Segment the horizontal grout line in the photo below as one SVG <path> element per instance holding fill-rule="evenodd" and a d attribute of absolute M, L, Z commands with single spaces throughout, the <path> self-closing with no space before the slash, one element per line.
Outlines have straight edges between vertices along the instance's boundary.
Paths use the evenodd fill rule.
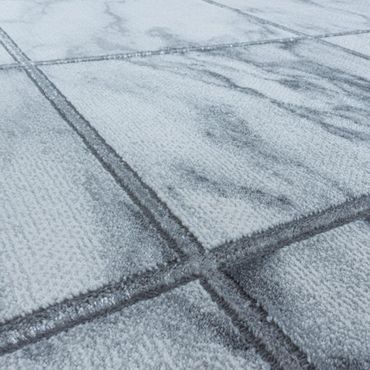
<path fill-rule="evenodd" d="M 344 224 L 357 218 L 356 214 L 360 209 L 364 209 L 363 216 L 370 213 L 370 195 L 358 199 L 357 205 L 353 200 L 336 207 L 331 207 L 325 211 L 313 213 L 296 221 L 272 228 L 263 233 L 241 238 L 236 241 L 223 244 L 212 251 L 215 255 L 215 259 L 222 264 L 221 260 L 225 257 L 225 265 L 235 263 L 239 255 L 242 259 L 245 249 L 250 250 L 246 257 L 252 260 L 257 257 L 272 253 L 285 246 L 313 236 Z M 230 294 L 230 287 L 225 288 L 225 280 L 222 274 L 217 274 L 215 279 L 207 281 L 214 289 L 223 284 L 220 294 L 226 311 L 232 310 L 229 306 L 234 306 L 234 316 L 232 311 L 229 315 L 238 317 L 236 312 L 239 312 L 239 317 L 244 317 L 245 327 L 251 329 L 254 336 L 260 339 L 268 353 L 272 353 L 274 359 L 285 369 L 314 369 L 313 365 L 309 364 L 307 356 L 299 347 L 294 344 L 288 336 L 283 333 L 276 323 L 269 325 L 264 314 L 260 314 L 258 319 L 258 310 L 247 306 L 240 310 L 240 302 L 235 305 L 236 294 Z M 330 46 L 332 44 L 321 39 L 328 37 L 338 37 L 350 34 L 346 32 L 328 33 L 318 36 L 309 35 L 236 9 L 212 0 L 202 0 L 205 2 L 223 8 L 230 9 L 263 24 L 267 24 L 299 36 L 299 39 L 314 40 Z M 359 30 L 351 34 L 367 34 L 370 30 Z M 250 302 L 256 304 L 251 298 L 245 297 Z M 228 277 L 227 272 L 224 276 Z"/>
<path fill-rule="evenodd" d="M 132 277 L 128 280 L 124 280 L 119 283 L 107 285 L 99 289 L 42 309 L 33 312 L 25 316 L 16 318 L 0 325 L 0 355 L 11 353 L 28 345 L 50 337 L 73 327 L 107 315 L 139 302 L 153 298 L 196 279 L 197 275 L 188 272 L 183 265 L 172 264 L 154 272 L 145 273 L 136 277 Z"/>
<path fill-rule="evenodd" d="M 222 8 L 228 9 L 245 16 L 259 23 L 263 24 L 267 24 L 282 30 L 292 33 L 305 39 L 311 39 L 330 47 L 335 47 L 343 51 L 357 56 L 363 58 L 370 60 L 370 57 L 366 55 L 327 41 L 323 40 L 323 38 L 339 36 L 362 34 L 370 32 L 369 30 L 357 30 L 345 32 L 329 33 L 318 36 L 310 35 L 302 32 L 269 20 L 262 18 L 241 10 L 218 2 L 214 0 L 199 0 L 209 4 Z"/>
<path fill-rule="evenodd" d="M 157 196 L 105 141 L 48 79 L 9 38 L 5 45 L 11 50 L 33 81 L 62 117 L 70 124 L 101 163 L 154 223 L 158 230 L 164 230 L 162 235 L 177 253 L 184 258 L 184 261 L 162 271 L 151 273 L 149 279 L 141 276 L 134 282 L 117 286 L 108 286 L 99 291 L 78 297 L 58 305 L 51 306 L 46 309 L 6 323 L 0 330 L 0 338 L 8 338 L 5 346 L 0 345 L 0 352 L 7 353 L 77 325 L 143 300 L 148 299 L 195 279 L 201 274 L 211 273 L 216 268 L 233 264 L 241 258 L 248 258 L 272 252 L 296 241 L 304 239 L 353 220 L 369 213 L 369 207 L 365 208 L 361 197 L 344 203 L 339 207 L 334 207 L 253 235 L 230 243 L 226 243 L 201 256 L 198 254 L 204 252 L 201 245 L 194 237 L 168 209 L 166 205 L 159 200 Z M 329 220 L 321 219 L 328 216 Z M 316 37 L 302 37 L 306 39 Z M 357 210 L 350 207 L 359 207 Z M 61 315 L 61 309 L 65 315 Z"/>
<path fill-rule="evenodd" d="M 268 314 L 255 300 L 251 299 L 227 273 L 223 272 L 214 272 L 201 279 L 201 283 L 210 294 L 214 300 L 230 317 L 234 324 L 250 343 L 254 343 L 257 350 L 272 366 L 288 370 L 309 369 L 315 368 L 308 361 L 307 355 L 296 346 L 291 340 L 279 327 L 275 322 L 267 320 Z"/>
<path fill-rule="evenodd" d="M 223 263 L 229 265 L 234 262 L 238 262 L 241 257 L 247 256 L 249 260 L 271 254 L 285 246 L 301 241 L 359 219 L 367 218 L 370 214 L 370 193 L 361 196 L 348 199 L 343 202 L 298 218 L 269 228 L 260 232 L 256 232 L 248 236 L 242 237 L 234 241 L 229 241 L 214 248 L 210 252 L 218 262 L 221 268 Z"/>
<path fill-rule="evenodd" d="M 357 30 L 343 31 L 331 33 L 322 34 L 321 36 L 314 38 L 319 38 L 319 39 L 331 37 L 338 37 L 354 35 L 358 35 L 370 33 L 370 29 L 359 29 Z"/>
<path fill-rule="evenodd" d="M 11 70 L 16 69 L 20 70 L 19 69 L 23 70 L 23 68 L 20 64 L 16 63 L 10 63 L 8 64 L 0 64 L 0 70 Z M 1 41 L 0 43 L 1 45 Z"/>
<path fill-rule="evenodd" d="M 121 309 L 145 299 L 156 296 L 177 286 L 214 272 L 219 269 L 223 270 L 233 266 L 237 262 L 246 261 L 253 258 L 258 254 L 262 255 L 273 252 L 295 242 L 306 239 L 323 232 L 361 218 L 367 217 L 370 213 L 370 194 L 341 204 L 292 222 L 289 222 L 237 241 L 233 243 L 229 243 L 200 255 L 196 253 L 179 262 L 168 265 L 159 270 L 139 275 L 131 281 L 107 286 L 101 289 L 49 307 L 22 317 L 10 320 L 0 326 L 0 354 L 9 353 L 26 345 L 56 334 L 79 324 Z"/>
<path fill-rule="evenodd" d="M 29 317 L 33 315 L 43 315 L 48 310 L 56 306 L 74 305 L 74 302 L 83 301 L 87 302 L 94 297 L 102 297 L 107 294 L 110 294 L 115 291 L 119 292 L 123 287 L 130 286 L 136 281 L 142 280 L 159 273 L 162 271 L 166 271 L 180 262 L 178 257 L 172 255 L 153 266 L 149 266 L 145 269 L 128 275 L 123 275 L 119 278 L 113 281 L 108 282 L 100 287 L 88 290 L 82 293 L 77 294 L 46 306 L 44 307 L 39 307 L 29 312 L 16 315 L 6 320 L 2 319 L 0 321 L 0 333 L 12 323 L 12 324 L 16 325 L 21 322 L 24 321 L 25 317 Z"/>
<path fill-rule="evenodd" d="M 55 86 L 29 59 L 8 35 L 0 27 L 0 40 L 6 49 L 22 66 L 29 77 L 61 116 L 81 138 L 85 144 L 103 166 L 130 197 L 143 213 L 152 223 L 169 247 L 185 260 L 186 254 L 195 254 L 203 252 L 203 247 L 195 238 L 169 210 L 166 205 L 157 196 L 152 189 L 145 184 L 138 175 L 104 140 L 90 124 L 59 91 Z M 5 353 L 59 332 L 103 313 L 114 310 L 118 306 L 123 307 L 126 303 L 127 294 L 122 286 L 108 285 L 102 289 L 63 303 L 52 306 L 39 312 L 33 312 L 24 317 L 11 320 L 1 325 L 0 344 L 0 353 Z M 134 297 L 153 295 L 167 288 L 169 280 L 171 286 L 176 285 L 184 279 L 187 281 L 194 276 L 185 269 L 183 273 L 176 270 L 168 277 L 168 271 L 159 277 L 159 282 L 155 285 L 156 280 L 152 275 L 143 292 L 139 289 L 129 300 L 130 304 L 138 300 Z M 148 287 L 153 287 L 153 283 L 155 288 L 148 291 Z M 178 265 L 180 271 L 183 265 Z"/>
<path fill-rule="evenodd" d="M 141 51 L 125 53 L 108 54 L 106 55 L 89 56 L 73 58 L 58 59 L 42 61 L 35 61 L 34 64 L 39 66 L 60 64 L 64 64 L 88 62 L 111 60 L 131 59 L 137 57 L 146 57 L 173 54 L 183 54 L 196 51 L 203 52 L 224 49 L 249 46 L 250 45 L 261 45 L 273 43 L 279 43 L 299 40 L 302 37 L 287 37 L 285 38 L 279 38 L 256 41 L 251 41 L 227 43 L 206 45 L 171 48 L 166 48 L 162 49 Z"/>
<path fill-rule="evenodd" d="M 339 49 L 355 56 L 360 57 L 365 59 L 370 60 L 370 56 L 342 46 L 340 45 L 338 45 L 330 41 L 328 41 L 324 39 L 321 39 L 317 41 L 325 45 Z"/>
<path fill-rule="evenodd" d="M 364 30 L 356 30 L 313 35 L 295 36 L 283 38 L 267 39 L 261 40 L 240 42 L 216 44 L 209 44 L 197 46 L 170 48 L 122 53 L 76 57 L 55 59 L 47 60 L 31 61 L 32 64 L 36 66 L 42 66 L 79 63 L 131 59 L 137 57 L 141 58 L 161 55 L 184 54 L 192 52 L 203 52 L 220 50 L 232 48 L 237 48 L 258 45 L 295 42 L 300 40 L 321 39 L 327 38 L 370 33 L 370 29 Z M 17 69 L 23 69 L 23 65 L 16 63 L 5 64 L 0 65 L 0 70 Z M 340 46 L 339 47 L 358 56 L 367 58 L 367 56 L 365 55 Z M 337 45 L 330 43 L 330 45 L 337 46 Z"/>
<path fill-rule="evenodd" d="M 11 55 L 20 63 L 24 66 L 25 71 L 43 95 L 51 104 L 59 114 L 80 137 L 86 146 L 104 168 L 108 171 L 118 184 L 130 197 L 156 229 L 162 238 L 166 241 L 167 245 L 175 251 L 180 257 L 185 255 L 183 251 L 188 251 L 191 253 L 204 250 L 202 246 L 192 233 L 187 230 L 179 219 L 171 212 L 167 206 L 149 186 L 145 183 L 134 169 L 118 155 L 116 151 L 112 148 L 98 132 L 76 109 L 48 78 L 44 73 L 31 63 L 29 59 L 6 33 L 0 27 L 0 39 Z"/>

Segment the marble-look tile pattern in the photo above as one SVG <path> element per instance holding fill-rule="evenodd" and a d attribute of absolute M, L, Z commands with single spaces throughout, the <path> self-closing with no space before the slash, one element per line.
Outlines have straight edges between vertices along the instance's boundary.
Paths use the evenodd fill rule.
<path fill-rule="evenodd" d="M 28 56 L 34 59 L 51 59 L 143 50 L 151 50 L 172 47 L 259 40 L 291 36 L 291 34 L 271 26 L 258 23 L 228 9 L 221 9 L 198 0 L 164 0 L 90 1 L 74 0 L 58 1 L 44 0 L 40 1 L 30 0 L 1 0 L 0 5 L 0 24 L 15 40 Z"/>
<path fill-rule="evenodd" d="M 370 104 L 370 61 L 311 41 L 303 41 L 294 43 L 252 46 L 205 53 L 195 53 L 128 60 L 44 67 L 44 71 L 78 109 L 97 129 L 100 133 L 160 196 L 170 208 L 194 233 L 206 247 L 210 248 L 223 242 L 297 218 L 304 214 L 341 202 L 348 198 L 370 192 Z"/>
<path fill-rule="evenodd" d="M 230 319 L 222 312 L 198 283 L 194 282 L 149 301 L 144 301 L 104 318 L 79 326 L 61 334 L 0 358 L 0 367 L 5 369 L 118 369 L 232 369 L 267 370 L 271 368 L 258 354 L 254 348 L 243 342 L 233 326 Z"/>
<path fill-rule="evenodd" d="M 344 0 L 266 0 L 262 1 L 258 0 L 215 0 L 219 3 L 223 4 L 279 24 L 303 33 L 314 35 L 326 33 L 349 31 L 360 29 L 370 29 L 370 2 L 365 0 L 354 0 L 350 1 Z"/>
<path fill-rule="evenodd" d="M 13 59 L 8 52 L 4 49 L 2 45 L 0 43 L 0 65 L 2 64 L 13 63 L 14 61 Z"/>
<path fill-rule="evenodd" d="M 326 38 L 325 40 L 337 45 L 341 46 L 354 51 L 361 53 L 370 57 L 370 33 L 365 33 L 367 34 L 347 35 L 348 36 L 332 37 Z"/>
<path fill-rule="evenodd" d="M 0 322 L 93 289 L 134 273 L 146 270 L 166 261 L 167 255 L 164 251 L 165 246 L 134 204 L 86 148 L 80 139 L 58 115 L 23 72 L 15 71 L 10 72 L 2 71 L 0 75 L 0 223 Z"/>
<path fill-rule="evenodd" d="M 370 369 L 370 361 L 370 222 L 359 221 L 330 231 L 296 244 L 284 248 L 274 254 L 247 265 L 241 265 L 233 270 L 234 275 L 247 292 L 259 301 L 267 310 L 271 318 L 307 353 L 318 369 Z"/>

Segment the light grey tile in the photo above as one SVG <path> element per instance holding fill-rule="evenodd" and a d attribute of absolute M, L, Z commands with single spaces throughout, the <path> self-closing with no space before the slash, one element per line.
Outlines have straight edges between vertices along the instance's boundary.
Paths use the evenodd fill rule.
<path fill-rule="evenodd" d="M 305 33 L 313 35 L 327 33 L 349 31 L 360 29 L 370 29 L 370 2 L 362 0 L 345 1 L 341 0 L 280 0 L 266 0 L 262 1 L 256 0 L 215 0 L 223 4 L 251 14 L 293 29 Z"/>
<path fill-rule="evenodd" d="M 332 37 L 326 38 L 325 40 L 337 45 L 344 47 L 349 49 L 366 55 L 370 57 L 370 33 L 365 33 L 367 34 L 347 35 L 348 36 Z"/>
<path fill-rule="evenodd" d="M 242 342 L 230 319 L 219 310 L 217 306 L 197 282 L 194 282 L 148 301 L 143 301 L 110 316 L 90 323 L 78 326 L 64 333 L 25 348 L 12 354 L 0 357 L 1 368 L 12 369 L 151 369 L 251 369 L 265 370 L 271 368 L 250 345 Z"/>
<path fill-rule="evenodd" d="M 368 193 L 370 188 L 370 127 L 368 118 L 370 114 L 370 62 L 333 48 L 307 41 L 301 42 L 230 49 L 209 53 L 195 53 L 117 61 L 44 67 L 45 71 L 67 97 L 101 134 L 159 195 L 176 215 L 189 227 L 206 247 L 211 248 L 220 243 L 291 220 L 358 195 Z"/>
<path fill-rule="evenodd" d="M 250 41 L 291 36 L 291 34 L 270 26 L 261 24 L 227 9 L 221 9 L 198 0 L 168 0 L 139 0 L 115 1 L 111 0 L 97 1 L 65 0 L 67 1 L 1 0 L 0 5 L 0 24 L 29 56 L 36 59 L 48 59 L 144 50 L 150 50 L 171 47 L 182 47 L 192 45 Z"/>
<path fill-rule="evenodd" d="M 13 59 L 8 52 L 4 49 L 2 45 L 0 43 L 0 65 L 2 64 L 13 63 L 14 61 Z"/>
<path fill-rule="evenodd" d="M 57 114 L 23 72 L 14 71 L 8 72 L 2 71 L 0 75 L 0 190 L 0 321 L 16 316 L 102 286 L 125 276 L 151 268 L 166 260 L 165 246 L 134 204 L 88 150 L 84 146 L 83 142 Z"/>
<path fill-rule="evenodd" d="M 271 318 L 306 352 L 319 369 L 368 369 L 370 365 L 370 316 L 369 312 L 370 302 L 370 226 L 368 222 L 358 221 L 284 248 L 272 255 L 248 265 L 240 266 L 234 270 L 233 274 L 247 292 L 258 300 L 267 310 Z"/>

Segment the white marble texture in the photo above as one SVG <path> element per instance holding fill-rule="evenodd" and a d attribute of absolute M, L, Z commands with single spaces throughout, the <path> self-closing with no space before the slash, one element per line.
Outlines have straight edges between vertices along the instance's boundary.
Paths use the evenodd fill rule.
<path fill-rule="evenodd" d="M 207 248 L 278 224 L 343 201 L 349 197 L 368 193 L 370 188 L 370 105 L 370 61 L 343 52 L 311 41 L 264 45 L 230 49 L 209 53 L 195 53 L 117 61 L 50 66 L 44 68 L 45 72 L 75 106 L 96 128 L 100 133 L 159 195 Z"/>
<path fill-rule="evenodd" d="M 318 369 L 370 369 L 370 363 L 370 226 L 369 222 L 358 221 L 319 235 L 310 239 L 288 246 L 269 256 L 233 270 L 235 279 L 239 281 L 247 293 L 257 299 L 268 312 L 270 316 L 297 345 L 305 351 Z"/>
<path fill-rule="evenodd" d="M 48 59 L 128 52 L 140 50 L 152 50 L 170 47 L 184 47 L 184 46 L 259 40 L 291 36 L 291 34 L 271 26 L 261 24 L 227 9 L 222 9 L 198 0 L 155 0 L 98 1 L 90 0 L 68 0 L 62 1 L 40 0 L 0 0 L 0 24 L 15 40 L 28 56 L 34 59 Z"/>
<path fill-rule="evenodd" d="M 341 46 L 359 53 L 366 55 L 370 58 L 370 33 L 365 33 L 367 34 L 347 35 L 348 36 L 332 37 L 326 38 L 325 40 L 337 45 Z"/>
<path fill-rule="evenodd" d="M 370 29 L 370 2 L 366 0 L 281 0 L 273 0 L 215 0 L 221 4 L 226 5 L 287 27 L 306 34 L 315 35 L 326 33 L 349 31 L 361 29 Z"/>
<path fill-rule="evenodd" d="M 2 64 L 13 63 L 14 61 L 13 59 L 1 44 L 0 45 L 0 65 Z"/>
<path fill-rule="evenodd" d="M 81 325 L 47 340 L 46 339 L 14 353 L 0 357 L 0 367 L 6 369 L 113 369 L 230 369 L 267 370 L 271 367 L 257 354 L 254 348 L 242 342 L 230 319 L 222 312 L 198 283 L 194 282 L 148 301 L 144 301 L 93 322 Z"/>
<path fill-rule="evenodd" d="M 165 246 L 134 204 L 88 150 L 80 139 L 56 112 L 22 71 L 0 72 L 0 220 L 0 322 L 102 286 L 126 276 L 153 268 L 166 260 Z"/>

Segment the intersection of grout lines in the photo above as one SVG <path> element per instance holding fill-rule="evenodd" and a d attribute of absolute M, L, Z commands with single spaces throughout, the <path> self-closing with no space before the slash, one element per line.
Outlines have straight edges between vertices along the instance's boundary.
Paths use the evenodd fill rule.
<path fill-rule="evenodd" d="M 23 92 L 24 89 L 24 87 L 19 90 L 22 90 Z M 32 117 L 32 113 L 31 111 L 31 115 Z M 17 135 L 11 134 L 15 136 Z M 40 284 L 40 280 L 38 283 Z M 247 353 L 242 352 L 245 354 Z M 22 106 L 22 104 L 19 105 Z M 105 188 L 105 186 L 102 187 Z M 32 145 L 31 148 L 32 150 Z M 10 71 L 9 73 L 11 73 Z M 49 220 L 48 222 L 50 222 Z M 46 117 L 47 117 L 47 116 L 46 115 Z M 70 145 L 70 144 L 69 143 L 69 145 Z M 44 150 L 43 149 L 43 151 L 44 151 Z M 70 170 L 70 169 L 69 168 L 69 170 Z M 37 175 L 36 176 L 37 178 Z M 36 181 L 37 181 L 37 180 L 36 179 Z M 45 190 L 45 189 L 44 188 L 44 190 Z M 32 190 L 32 192 L 33 192 L 33 191 Z M 19 257 L 19 256 L 18 255 L 18 257 Z M 45 293 L 45 292 L 44 291 L 44 293 Z M 233 361 L 234 361 L 234 360 L 233 359 Z"/>
<path fill-rule="evenodd" d="M 6 64 L 7 63 L 11 61 L 5 60 Z M 66 94 L 67 98 L 69 98 L 69 94 Z M 94 120 L 92 119 L 89 120 L 92 122 L 94 122 Z M 74 103 L 74 100 L 71 101 Z M 103 63 L 102 61 L 101 64 Z M 1 54 L 0 56 L 1 58 Z M 104 63 L 106 63 L 105 61 Z M 143 64 L 145 64 L 144 62 Z M 63 66 L 62 68 L 64 68 Z M 53 81 L 53 78 L 52 79 Z M 63 89 L 62 90 L 63 92 Z"/>
<path fill-rule="evenodd" d="M 1 186 L 2 190 L 1 207 L 1 283 L 5 304 L 1 309 L 0 322 L 8 320 L 15 316 L 27 314 L 37 309 L 120 280 L 125 277 L 152 269 L 161 264 L 174 260 L 175 256 L 140 210 L 122 190 L 85 147 L 82 141 L 57 114 L 47 100 L 42 96 L 23 71 L 11 70 L 0 74 L 1 86 L 1 97 L 4 109 L 1 118 L 1 159 L 2 167 Z"/>
<path fill-rule="evenodd" d="M 359 125 L 369 113 L 367 104 L 369 79 L 369 62 L 311 40 L 301 40 L 293 43 L 251 46 L 203 53 L 192 52 L 185 55 L 171 55 L 106 62 L 103 70 L 98 63 L 43 66 L 42 70 L 122 158 L 126 160 L 208 250 L 219 245 L 342 202 L 349 198 L 366 194 L 370 180 L 367 171 L 369 131 L 366 125 Z"/>

